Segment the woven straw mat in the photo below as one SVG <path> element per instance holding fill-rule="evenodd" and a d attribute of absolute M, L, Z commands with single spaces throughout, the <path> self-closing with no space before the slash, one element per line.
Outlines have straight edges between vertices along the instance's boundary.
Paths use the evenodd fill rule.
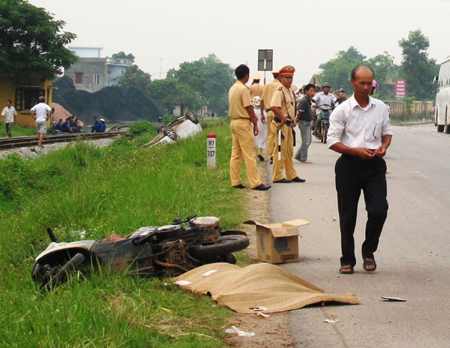
<path fill-rule="evenodd" d="M 268 313 L 281 312 L 301 308 L 310 304 L 333 301 L 348 304 L 361 304 L 355 294 L 325 294 L 323 290 L 277 266 L 265 263 L 255 264 L 242 268 L 238 266 L 226 263 L 215 263 L 205 265 L 194 269 L 176 278 L 175 282 L 181 280 L 192 282 L 182 288 L 197 294 L 211 294 L 213 300 L 239 313 L 256 313 L 251 308 L 255 306 L 262 306 L 268 308 L 263 312 Z M 208 276 L 201 276 L 211 270 L 217 270 Z"/>

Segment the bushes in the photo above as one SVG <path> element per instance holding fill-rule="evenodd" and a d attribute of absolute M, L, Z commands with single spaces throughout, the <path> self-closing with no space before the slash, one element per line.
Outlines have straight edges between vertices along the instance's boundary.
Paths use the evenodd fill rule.
<path fill-rule="evenodd" d="M 155 136 L 157 135 L 157 126 L 145 120 L 140 120 L 132 125 L 129 130 L 129 134 L 136 136 L 141 135 L 147 133 L 149 133 Z"/>

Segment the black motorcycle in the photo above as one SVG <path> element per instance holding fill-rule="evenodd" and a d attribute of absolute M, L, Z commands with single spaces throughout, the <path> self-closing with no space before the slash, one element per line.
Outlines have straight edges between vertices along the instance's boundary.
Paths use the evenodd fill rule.
<path fill-rule="evenodd" d="M 324 104 L 317 107 L 322 110 L 321 115 L 322 113 L 322 118 L 316 125 L 316 130 L 314 134 L 318 140 L 319 140 L 325 144 L 327 140 L 328 131 L 329 127 L 329 118 L 333 107 L 326 104 Z"/>
<path fill-rule="evenodd" d="M 217 262 L 226 262 L 234 264 L 236 260 L 232 253 L 246 248 L 250 244 L 245 232 L 234 230 L 222 231 L 219 218 L 213 217 L 197 217 L 193 215 L 182 221 L 176 218 L 171 225 L 143 227 L 124 238 L 118 236 L 107 238 L 102 241 L 92 240 L 85 240 L 67 243 L 58 243 L 51 229 L 47 230 L 52 242 L 36 259 L 32 274 L 34 280 L 40 283 L 42 288 L 48 290 L 67 280 L 69 271 L 94 272 L 100 268 L 112 273 L 124 273 L 145 277 L 158 277 L 179 275 L 201 265 Z"/>

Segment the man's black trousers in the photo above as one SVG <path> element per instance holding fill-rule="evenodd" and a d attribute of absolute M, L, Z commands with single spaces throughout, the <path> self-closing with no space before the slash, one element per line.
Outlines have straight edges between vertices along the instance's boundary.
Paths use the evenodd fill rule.
<path fill-rule="evenodd" d="M 373 258 L 373 254 L 377 249 L 380 235 L 387 216 L 388 205 L 387 201 L 386 166 L 384 159 L 376 156 L 368 160 L 364 160 L 356 156 L 348 155 L 343 155 L 336 161 L 335 171 L 341 234 L 341 246 L 342 252 L 341 265 L 350 265 L 354 266 L 356 264 L 354 238 L 354 234 L 357 216 L 357 209 L 361 191 L 363 191 L 366 205 L 367 217 L 365 241 L 362 246 L 362 258 Z"/>

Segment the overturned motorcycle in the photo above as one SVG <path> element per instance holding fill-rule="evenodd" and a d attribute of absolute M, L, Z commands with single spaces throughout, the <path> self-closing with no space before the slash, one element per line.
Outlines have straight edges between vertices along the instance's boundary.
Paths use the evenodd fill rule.
<path fill-rule="evenodd" d="M 51 229 L 47 230 L 52 242 L 36 259 L 32 274 L 34 280 L 40 283 L 42 288 L 48 290 L 68 280 L 68 272 L 77 270 L 87 272 L 101 268 L 114 273 L 124 273 L 145 277 L 150 277 L 172 275 L 178 275 L 201 265 L 217 262 L 226 262 L 234 264 L 236 260 L 232 253 L 246 248 L 250 244 L 245 232 L 234 230 L 222 231 L 219 218 L 213 217 L 197 217 L 193 215 L 183 221 L 176 219 L 172 224 L 156 227 L 142 227 L 130 235 L 124 238 L 117 236 L 99 241 L 93 240 L 79 241 L 67 243 L 58 243 Z M 181 225 L 186 222 L 186 226 Z"/>

